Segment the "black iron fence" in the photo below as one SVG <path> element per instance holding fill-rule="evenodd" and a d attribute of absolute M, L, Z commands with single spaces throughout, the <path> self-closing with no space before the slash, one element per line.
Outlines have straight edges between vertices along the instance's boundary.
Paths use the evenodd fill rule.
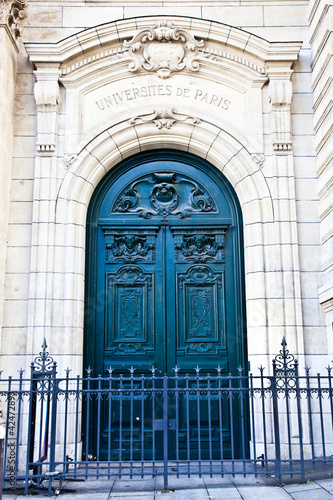
<path fill-rule="evenodd" d="M 109 369 L 106 377 L 93 377 L 90 369 L 85 377 L 71 377 L 69 368 L 63 377 L 58 377 L 56 364 L 48 353 L 45 341 L 42 351 L 32 364 L 30 378 L 25 378 L 22 369 L 17 378 L 0 379 L 0 398 L 6 421 L 5 443 L 3 461 L 3 487 L 15 489 L 46 488 L 49 495 L 60 491 L 63 480 L 77 481 L 97 478 L 136 478 L 163 476 L 166 489 L 169 475 L 210 475 L 263 474 L 276 476 L 281 484 L 283 475 L 300 476 L 304 482 L 309 468 L 327 467 L 333 460 L 333 401 L 331 367 L 327 368 L 325 374 L 311 375 L 308 367 L 300 376 L 297 361 L 288 351 L 283 340 L 282 349 L 273 361 L 272 375 L 264 375 L 264 368 L 259 368 L 257 375 L 245 374 L 240 368 L 237 375 L 225 374 L 219 366 L 213 373 L 205 373 L 197 367 L 192 373 L 184 373 L 176 367 L 172 376 L 159 376 L 155 369 L 140 373 L 132 368 L 121 373 Z"/>

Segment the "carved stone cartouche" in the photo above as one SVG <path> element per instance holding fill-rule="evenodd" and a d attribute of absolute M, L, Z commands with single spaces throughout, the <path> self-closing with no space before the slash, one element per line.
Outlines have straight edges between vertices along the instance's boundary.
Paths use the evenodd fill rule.
<path fill-rule="evenodd" d="M 130 40 L 125 40 L 123 44 L 124 48 L 128 49 L 129 53 L 133 60 L 129 65 L 129 71 L 136 72 L 142 69 L 151 72 L 155 72 L 159 78 L 165 79 L 174 73 L 186 69 L 193 71 L 198 71 L 199 67 L 199 49 L 204 49 L 204 41 L 196 39 L 190 32 L 183 28 L 174 26 L 171 22 L 165 21 L 161 21 L 150 28 L 146 28 L 140 31 Z"/>

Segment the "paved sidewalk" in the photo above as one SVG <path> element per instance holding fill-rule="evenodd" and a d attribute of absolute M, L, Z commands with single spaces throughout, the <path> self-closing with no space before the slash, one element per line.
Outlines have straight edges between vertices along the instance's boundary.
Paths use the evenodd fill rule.
<path fill-rule="evenodd" d="M 169 491 L 163 492 L 163 478 L 134 480 L 90 481 L 75 483 L 66 483 L 60 493 L 60 499 L 67 500 L 183 500 L 280 500 L 324 500 L 333 499 L 333 473 L 326 473 L 326 479 L 312 479 L 306 484 L 297 483 L 289 479 L 290 484 L 280 487 L 276 485 L 276 479 L 263 477 L 256 478 L 250 477 L 245 478 L 241 477 L 211 478 L 207 477 L 179 478 L 169 477 Z M 23 496 L 4 491 L 3 500 L 20 500 Z M 45 495 L 46 492 L 39 492 L 39 495 Z M 75 492 L 67 491 L 75 488 Z M 30 495 L 37 495 L 31 491 Z"/>

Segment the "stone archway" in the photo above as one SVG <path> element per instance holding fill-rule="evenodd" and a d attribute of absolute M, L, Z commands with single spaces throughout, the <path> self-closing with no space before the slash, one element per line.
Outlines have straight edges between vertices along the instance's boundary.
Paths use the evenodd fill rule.
<path fill-rule="evenodd" d="M 240 30 L 214 22 L 178 17 L 165 19 L 148 17 L 120 21 L 87 30 L 55 44 L 26 44 L 30 59 L 36 68 L 35 92 L 38 114 L 38 128 L 31 273 L 28 351 L 37 352 L 43 335 L 47 337 L 53 353 L 62 356 L 65 364 L 81 366 L 84 298 L 85 230 L 87 207 L 98 182 L 120 161 L 141 151 L 165 148 L 187 151 L 208 160 L 222 172 L 234 188 L 241 205 L 244 223 L 245 262 L 249 359 L 258 357 L 264 365 L 270 353 L 276 352 L 282 335 L 287 333 L 291 351 L 304 353 L 297 256 L 293 250 L 298 241 L 293 214 L 295 197 L 292 185 L 278 179 L 274 196 L 265 171 L 287 170 L 293 176 L 292 143 L 290 127 L 291 73 L 301 45 L 296 43 L 271 43 Z M 287 212 L 275 201 L 286 189 L 288 193 Z M 269 106 L 271 121 L 263 123 L 264 106 Z M 264 86 L 269 81 L 269 104 Z M 269 145 L 264 142 L 265 134 L 271 138 Z M 178 54 L 178 64 L 173 59 L 173 51 Z M 288 243 L 280 245 L 288 233 Z M 59 121 L 60 110 L 64 119 Z"/>

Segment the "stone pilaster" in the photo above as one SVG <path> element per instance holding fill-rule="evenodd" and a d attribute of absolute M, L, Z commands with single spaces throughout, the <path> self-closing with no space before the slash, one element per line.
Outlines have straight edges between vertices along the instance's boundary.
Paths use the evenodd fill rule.
<path fill-rule="evenodd" d="M 331 0 L 319 0 L 309 2 L 310 41 L 312 48 L 311 64 L 312 68 L 312 86 L 314 98 L 314 126 L 316 137 L 315 141 L 316 159 L 316 166 L 319 182 L 319 188 L 320 232 L 322 248 L 322 258 L 323 280 L 322 285 L 319 289 L 319 297 L 325 318 L 330 363 L 333 359 L 333 253 L 333 195 L 333 126 L 332 122 L 333 104 L 333 5 Z"/>
<path fill-rule="evenodd" d="M 271 186 L 274 206 L 275 276 L 274 286 L 279 298 L 280 307 L 276 307 L 272 315 L 272 330 L 279 338 L 286 336 L 291 352 L 297 352 L 299 359 L 305 351 L 303 331 L 303 324 L 299 254 L 299 246 L 297 224 L 295 178 L 292 142 L 291 117 L 292 87 L 291 77 L 292 71 L 287 65 L 283 68 L 278 66 L 272 68 L 269 72 L 269 88 L 268 95 L 270 106 L 271 159 L 273 176 L 275 181 Z M 271 338 L 271 352 L 277 349 L 276 338 Z M 284 325 L 282 329 L 276 328 L 279 324 Z"/>
<path fill-rule="evenodd" d="M 7 24 L 4 23 L 0 25 L 0 101 L 1 105 L 0 122 L 0 155 L 1 159 L 0 166 L 0 183 L 1 187 L 0 206 L 0 330 L 1 332 L 3 321 L 4 287 L 8 229 L 9 215 L 9 206 L 11 174 L 14 119 L 14 94 L 16 67 L 16 61 L 18 49 L 13 35 L 11 30 Z M 1 339 L 0 341 L 0 353 L 1 351 Z"/>
<path fill-rule="evenodd" d="M 40 63 L 35 71 L 36 79 L 34 91 L 37 110 L 37 133 L 34 186 L 30 280 L 28 323 L 28 342 L 31 352 L 36 352 L 44 337 L 50 342 L 49 331 L 52 319 L 54 264 L 55 224 L 55 210 L 58 185 L 57 174 L 57 154 L 59 87 L 58 79 L 59 75 L 58 65 Z"/>

